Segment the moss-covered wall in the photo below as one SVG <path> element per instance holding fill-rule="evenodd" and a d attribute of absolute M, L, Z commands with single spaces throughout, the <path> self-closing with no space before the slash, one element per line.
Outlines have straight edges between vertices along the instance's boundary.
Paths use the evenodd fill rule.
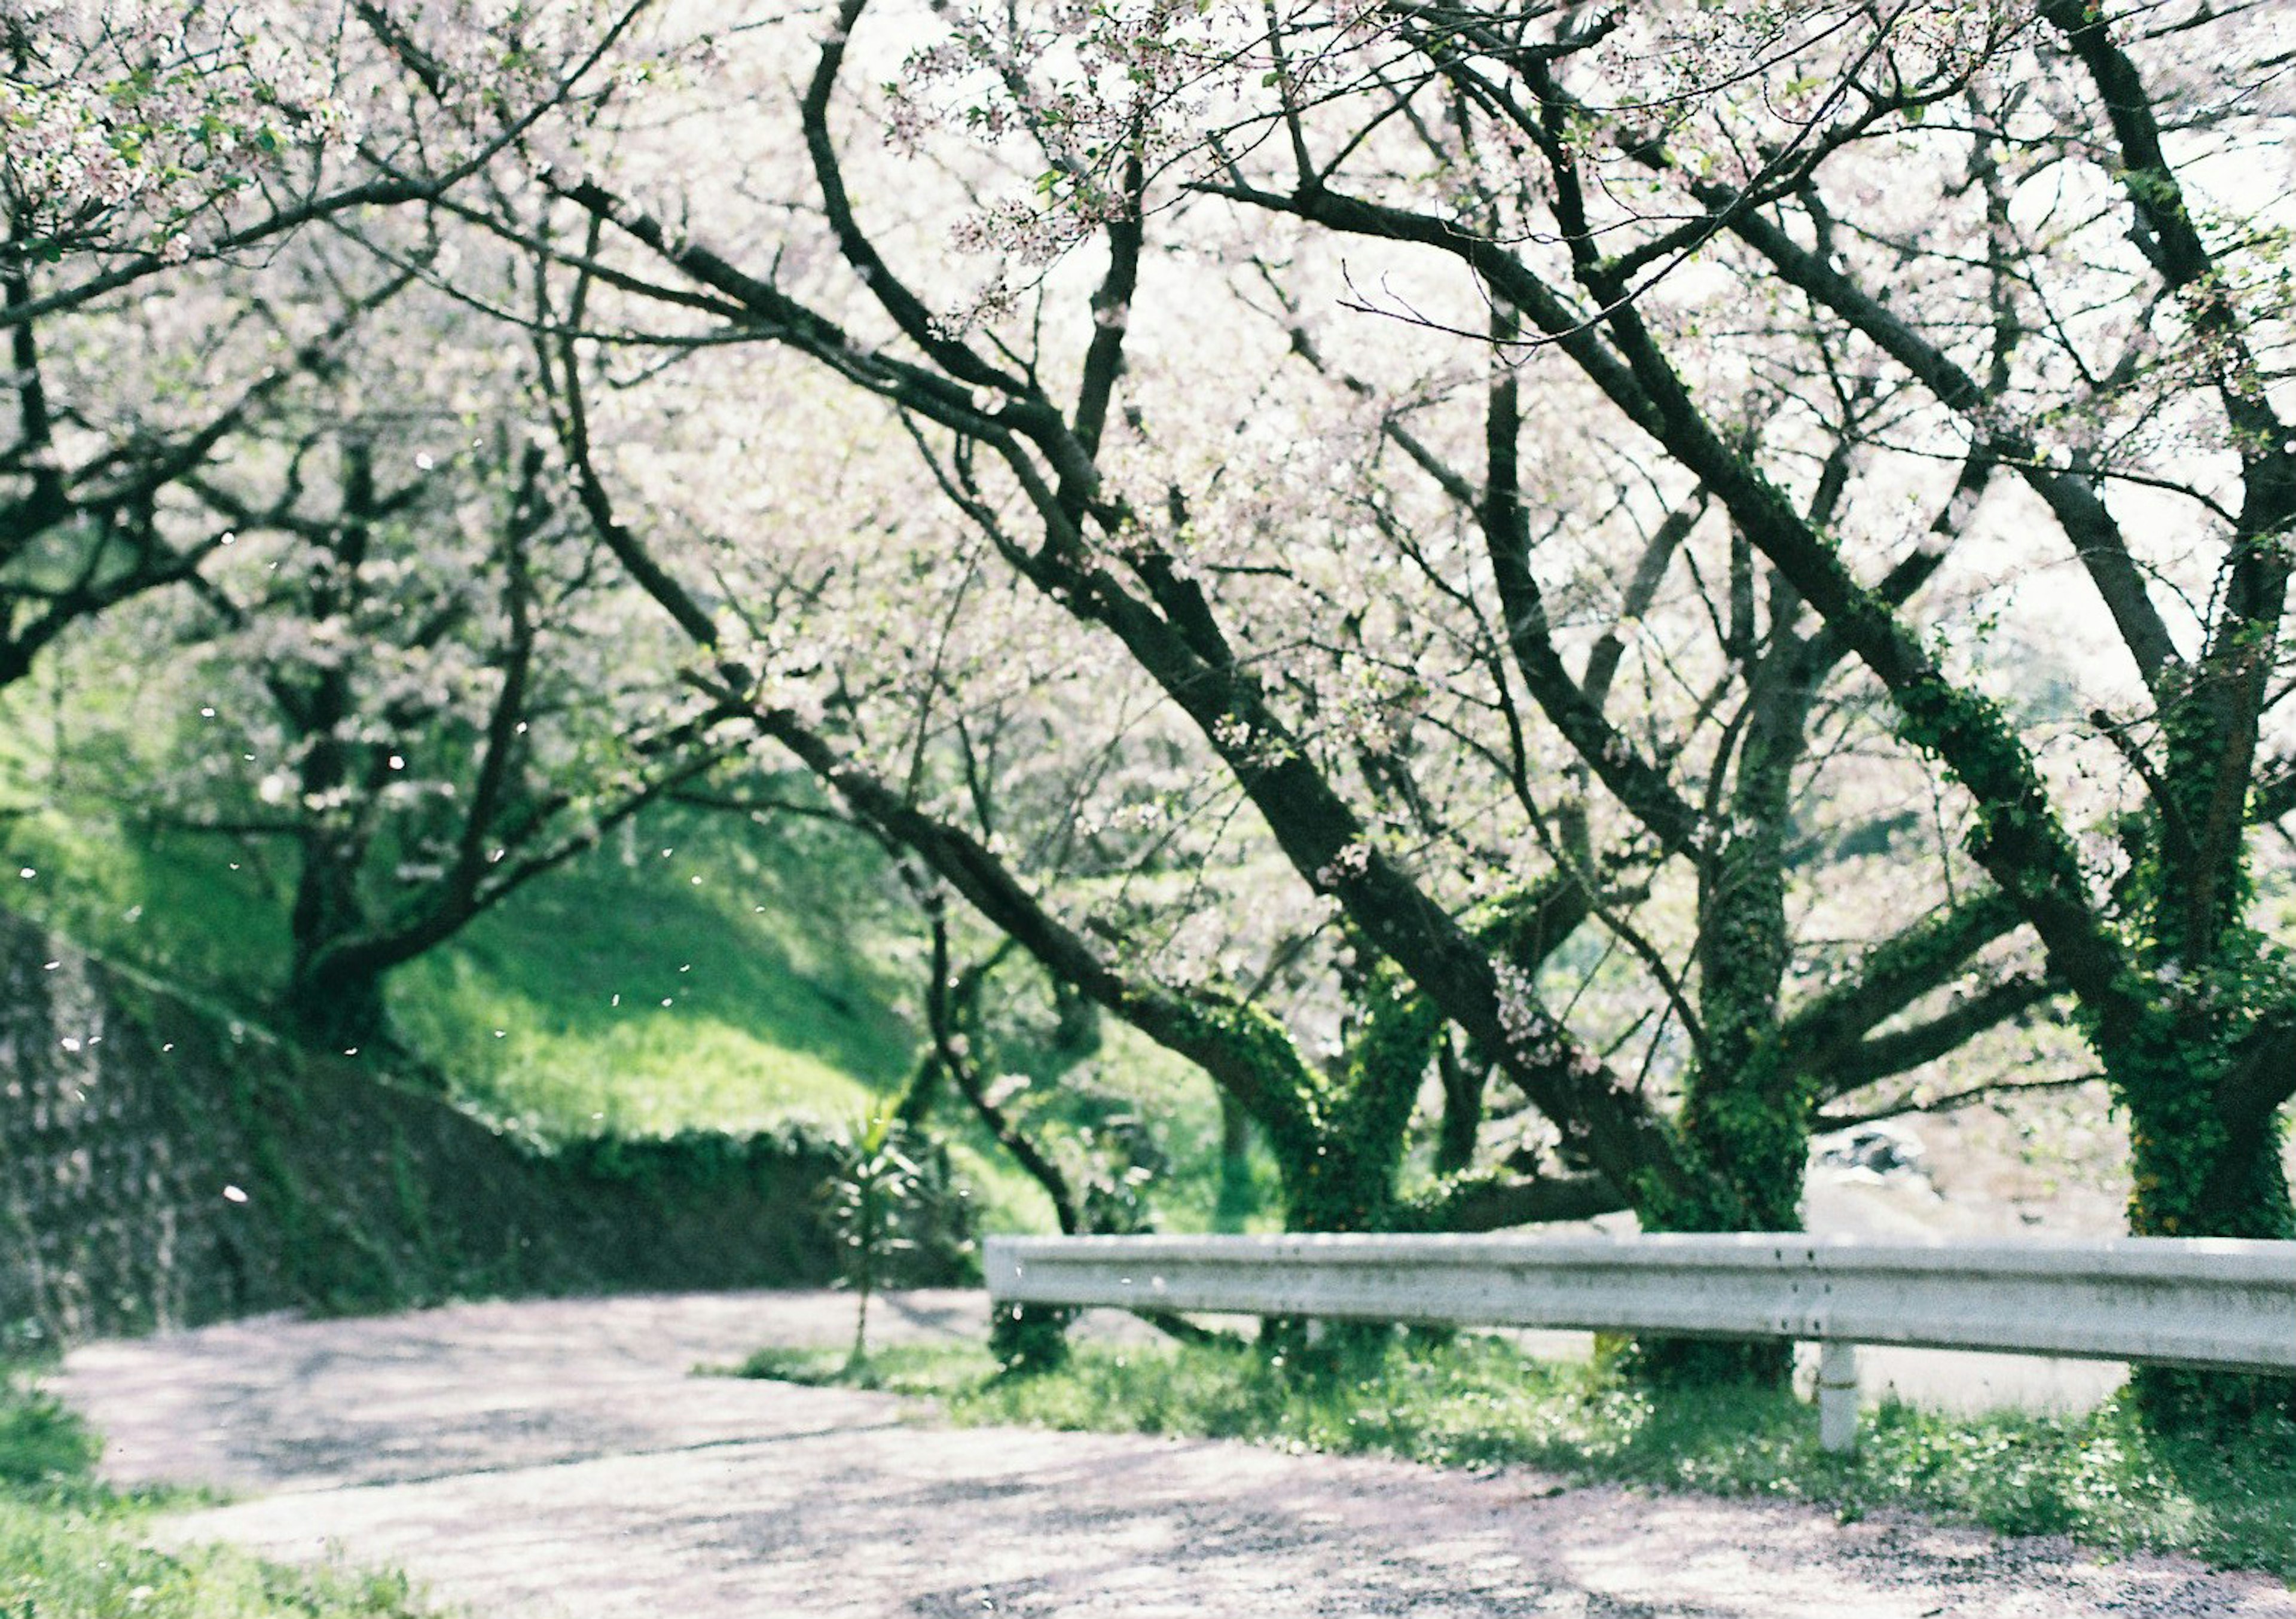
<path fill-rule="evenodd" d="M 694 1132 L 664 1141 L 588 1142 L 551 1156 L 502 1138 L 437 1098 L 379 1080 L 356 1059 L 314 1058 L 110 968 L 15 918 L 0 913 L 0 1348 L 20 1348 L 281 1309 L 373 1310 L 468 1294 L 820 1284 L 834 1274 L 835 1253 L 819 1214 L 828 1148 L 799 1131 L 742 1138 Z M 923 1247 L 914 1268 L 918 1280 L 952 1280 L 967 1264 L 962 1230 L 944 1230 Z"/>

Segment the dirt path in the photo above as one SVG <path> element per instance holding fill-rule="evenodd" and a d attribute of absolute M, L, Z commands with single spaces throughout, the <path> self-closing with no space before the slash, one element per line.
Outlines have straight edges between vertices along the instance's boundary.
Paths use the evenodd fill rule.
<path fill-rule="evenodd" d="M 762 1342 L 839 1341 L 849 1304 L 833 1296 L 748 1294 L 466 1305 L 375 1321 L 258 1321 L 74 1352 L 57 1386 L 110 1435 L 106 1468 L 119 1479 L 221 1483 L 254 1498 L 173 1521 L 172 1533 L 235 1540 L 275 1557 L 395 1563 L 474 1614 L 614 1619 L 881 1619 L 893 1615 L 1235 1616 L 1678 1616 L 1684 1619 L 2039 1619 L 2102 1615 L 2296 1619 L 2296 1598 L 2276 1582 L 2150 1558 L 2099 1566 L 2058 1540 L 2006 1541 L 1906 1519 L 1842 1525 L 1814 1509 L 1559 1487 L 1523 1469 L 1474 1476 L 1214 1443 L 934 1427 L 920 1407 L 886 1396 L 688 1377 L 695 1362 L 731 1361 Z M 977 1331 L 978 1296 L 921 1293 L 883 1312 L 886 1339 Z"/>

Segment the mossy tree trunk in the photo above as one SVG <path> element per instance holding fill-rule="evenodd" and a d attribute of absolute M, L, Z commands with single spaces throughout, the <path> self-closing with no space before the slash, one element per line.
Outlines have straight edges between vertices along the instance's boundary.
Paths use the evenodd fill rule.
<path fill-rule="evenodd" d="M 1250 1157 L 1250 1121 L 1248 1114 L 1226 1090 L 1217 1091 L 1221 1129 L 1214 1229 L 1223 1232 L 1239 1232 L 1259 1209 L 1259 1196 Z"/>
<path fill-rule="evenodd" d="M 2243 814 L 2221 804 L 2226 781 L 2246 782 L 2262 690 L 2251 659 L 2203 669 L 2165 715 L 2168 767 L 2155 789 L 2157 801 L 2131 886 L 2146 924 L 2123 977 L 2135 1006 L 2090 1018 L 2091 1037 L 2128 1120 L 2132 1157 L 2131 1231 L 2141 1236 L 2296 1239 L 2296 1215 L 2280 1149 L 2286 1121 L 2263 1102 L 2288 1083 L 2267 1072 L 2296 1058 L 2289 1034 L 2296 1012 L 2284 970 L 2248 920 L 2252 901 Z M 2296 1417 L 2296 1379 L 2213 1376 L 2140 1366 L 2131 1380 L 2142 1408 L 2171 1427 L 2243 1423 L 2268 1410 Z M 2285 565 L 2275 560 L 2271 591 L 2285 593 Z"/>
<path fill-rule="evenodd" d="M 1757 651 L 1751 548 L 1734 535 L 1731 641 L 1745 686 L 1746 722 L 1729 800 L 1728 825 L 1699 864 L 1697 968 L 1699 1026 L 1694 1059 L 1685 1079 L 1680 1125 L 1716 1196 L 1700 1204 L 1654 1198 L 1640 1209 L 1645 1230 L 1792 1231 L 1800 1230 L 1813 1099 L 1805 1075 L 1787 1059 L 1780 1036 L 1781 995 L 1792 950 L 1786 908 L 1795 771 L 1803 757 L 1818 663 L 1791 622 L 1799 606 L 1790 602 L 1767 640 L 1775 650 Z M 1645 1338 L 1640 1346 L 1644 1362 L 1654 1371 L 1737 1376 L 1783 1385 L 1792 1371 L 1791 1346 L 1782 1343 L 1708 1344 Z"/>

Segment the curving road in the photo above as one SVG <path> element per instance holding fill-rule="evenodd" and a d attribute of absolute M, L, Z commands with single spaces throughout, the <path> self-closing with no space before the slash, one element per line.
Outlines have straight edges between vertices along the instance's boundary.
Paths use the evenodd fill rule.
<path fill-rule="evenodd" d="M 598 1619 L 973 1619 L 983 1615 L 1301 1619 L 1329 1615 L 1693 1619 L 2055 1619 L 2074 1615 L 2296 1619 L 2296 1595 L 2264 1576 L 2214 1574 L 2177 1558 L 2095 1563 L 2059 1540 L 2008 1541 L 1899 1517 L 1842 1525 L 1809 1508 L 1577 1488 L 1520 1469 L 1471 1475 L 1206 1442 L 934 1427 L 929 1408 L 888 1396 L 688 1376 L 767 1342 L 842 1341 L 850 1302 L 825 1294 L 718 1295 L 479 1304 L 363 1321 L 259 1321 L 74 1351 L 54 1386 L 110 1436 L 106 1468 L 116 1479 L 216 1483 L 247 1499 L 169 1520 L 169 1534 L 234 1540 L 274 1558 L 394 1563 L 475 1614 Z M 881 1312 L 884 1340 L 978 1333 L 978 1294 L 903 1295 Z"/>

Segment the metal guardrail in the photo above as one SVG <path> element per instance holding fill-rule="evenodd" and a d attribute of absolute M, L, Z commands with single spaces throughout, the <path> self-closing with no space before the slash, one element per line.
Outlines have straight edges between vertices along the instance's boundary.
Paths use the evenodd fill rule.
<path fill-rule="evenodd" d="M 1854 1345 L 1873 1344 L 2152 1362 L 2191 1368 L 2296 1373 L 2296 1242 L 2199 1239 L 2123 1239 L 2078 1242 L 1885 1244 L 1798 1235 L 1733 1234 L 1552 1238 L 1423 1235 L 991 1238 L 985 1247 L 988 1288 L 995 1302 L 1816 1341 L 1822 1347 L 1818 1381 L 1821 1443 L 1832 1451 L 1854 1449 L 1857 1391 Z"/>

